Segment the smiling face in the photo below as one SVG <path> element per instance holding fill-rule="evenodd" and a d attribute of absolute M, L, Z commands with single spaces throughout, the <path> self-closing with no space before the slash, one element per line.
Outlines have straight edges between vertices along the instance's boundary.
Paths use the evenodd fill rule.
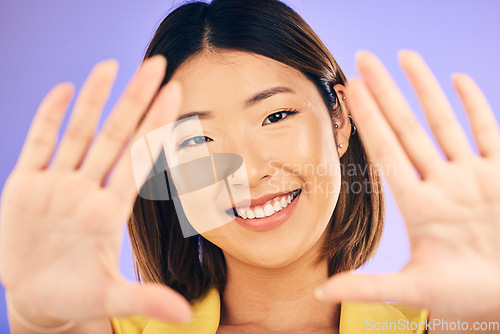
<path fill-rule="evenodd" d="M 181 138 L 177 145 L 182 155 L 195 157 L 205 150 L 211 154 L 220 153 L 232 153 L 243 157 L 244 167 L 216 186 L 204 188 L 180 200 L 190 221 L 210 217 L 223 223 L 214 228 L 200 231 L 204 237 L 222 249 L 226 256 L 259 267 L 277 268 L 291 263 L 314 250 L 320 251 L 322 238 L 338 199 L 341 183 L 339 158 L 334 139 L 332 120 L 316 87 L 300 72 L 272 59 L 258 55 L 235 51 L 225 51 L 216 53 L 206 52 L 187 62 L 177 69 L 172 78 L 182 84 L 184 97 L 180 116 L 198 115 L 202 130 L 202 135 Z M 235 203 L 228 205 L 227 186 L 231 189 Z M 241 217 L 231 216 L 232 210 L 231 206 L 235 207 Z"/>

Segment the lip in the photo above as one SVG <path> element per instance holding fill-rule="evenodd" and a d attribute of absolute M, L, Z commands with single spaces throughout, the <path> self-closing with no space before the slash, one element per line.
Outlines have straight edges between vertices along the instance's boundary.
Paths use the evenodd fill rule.
<path fill-rule="evenodd" d="M 234 206 L 236 208 L 247 208 L 262 205 L 275 198 L 292 192 L 295 190 L 289 190 L 291 191 L 279 192 L 275 193 L 267 194 L 255 199 L 247 200 L 242 200 L 235 203 Z M 229 210 L 231 209 L 230 207 Z"/>
<path fill-rule="evenodd" d="M 300 192 L 292 202 L 286 207 L 270 216 L 262 218 L 246 219 L 235 216 L 234 219 L 235 221 L 242 226 L 253 231 L 260 232 L 267 231 L 275 228 L 283 223 L 290 217 L 294 210 L 301 196 L 302 192 Z M 280 195 L 275 195 L 262 202 L 261 204 L 265 203 L 269 200 Z M 260 200 L 261 198 L 257 199 Z"/>

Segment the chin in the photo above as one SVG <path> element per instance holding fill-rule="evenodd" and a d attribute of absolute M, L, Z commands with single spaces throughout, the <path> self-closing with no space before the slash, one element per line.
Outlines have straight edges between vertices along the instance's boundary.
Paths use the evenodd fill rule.
<path fill-rule="evenodd" d="M 277 269 L 285 267 L 290 264 L 297 260 L 301 256 L 296 256 L 294 257 L 289 254 L 271 254 L 267 253 L 269 254 L 264 254 L 260 257 L 255 260 L 255 265 L 259 267 L 270 269 Z"/>
<path fill-rule="evenodd" d="M 268 246 L 260 249 L 253 249 L 248 251 L 245 256 L 240 259 L 252 265 L 261 268 L 272 269 L 278 269 L 286 267 L 294 263 L 298 263 L 302 259 L 309 258 L 315 253 L 315 249 L 314 245 L 307 246 L 306 240 L 302 240 L 305 241 L 295 245 L 291 242 L 286 242 L 274 243 L 272 248 Z M 305 262 L 311 262 L 310 260 Z"/>

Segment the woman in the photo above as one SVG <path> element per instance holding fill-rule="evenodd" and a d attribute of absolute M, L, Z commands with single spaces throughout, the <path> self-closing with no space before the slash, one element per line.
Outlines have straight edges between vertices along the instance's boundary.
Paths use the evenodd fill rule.
<path fill-rule="evenodd" d="M 422 60 L 411 51 L 401 54 L 401 63 L 415 89 L 447 160 L 442 159 L 417 123 L 386 72 L 372 55 L 361 53 L 357 64 L 364 81 L 352 80 L 347 91 L 344 76 L 325 47 L 299 16 L 277 1 L 238 1 L 216 0 L 209 5 L 197 3 L 181 6 L 164 20 L 147 50 L 146 60 L 92 144 L 97 119 L 117 70 L 114 61 L 98 64 L 82 90 L 61 145 L 54 152 L 57 128 L 71 97 L 71 89 L 66 83 L 55 88 L 41 105 L 17 165 L 3 192 L 1 281 L 7 289 L 13 332 L 48 328 L 70 332 L 161 332 L 165 330 L 220 332 L 326 332 L 368 330 L 363 312 L 383 312 L 380 322 L 390 320 L 394 306 L 363 307 L 338 301 L 394 301 L 453 317 L 490 320 L 500 316 L 498 277 L 499 179 L 492 173 L 499 168 L 500 142 L 497 124 L 478 88 L 464 75 L 455 76 L 454 84 L 468 112 L 481 156 L 474 155 L 435 81 Z M 364 148 L 373 160 L 385 166 L 395 165 L 397 174 L 385 173 L 407 223 L 412 247 L 412 260 L 400 273 L 381 277 L 361 277 L 345 273 L 362 265 L 375 249 L 381 232 L 383 207 L 378 175 L 371 170 Z M 178 124 L 189 115 L 198 117 L 191 127 L 182 122 L 186 133 L 174 134 L 176 146 L 164 148 L 170 169 L 168 183 L 173 202 L 138 199 L 130 155 L 120 153 L 164 124 Z M 183 192 L 182 173 L 175 174 L 172 169 L 207 154 L 213 157 L 220 152 L 241 156 L 245 167 L 222 172 L 235 199 L 228 208 L 220 199 L 222 191 Z M 147 284 L 138 287 L 123 280 L 116 270 L 121 239 L 121 223 L 134 206 L 129 226 L 140 275 Z M 185 328 L 166 325 L 149 318 L 186 322 L 190 314 L 186 301 L 163 285 L 167 285 L 193 303 L 194 318 Z M 183 238 L 183 214 L 201 236 Z M 368 185 L 361 193 L 353 190 L 354 181 Z M 420 320 L 426 313 L 413 317 L 406 311 L 403 319 Z M 134 140 L 127 144 L 128 134 L 137 127 Z M 152 153 L 158 155 L 161 145 L 151 145 Z M 221 211 L 235 217 L 227 224 Z M 363 327 L 352 327 L 358 315 Z M 197 216 L 209 214 L 208 225 Z M 173 204 L 178 197 L 183 210 Z M 275 211 L 266 213 L 269 203 Z M 326 285 L 313 292 L 331 276 Z M 135 314 L 147 316 L 118 318 Z M 475 291 L 465 291 L 474 283 Z"/>

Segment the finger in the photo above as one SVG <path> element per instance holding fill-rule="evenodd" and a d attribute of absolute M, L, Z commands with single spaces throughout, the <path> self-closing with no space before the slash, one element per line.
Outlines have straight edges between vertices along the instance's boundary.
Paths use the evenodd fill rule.
<path fill-rule="evenodd" d="M 443 152 L 450 160 L 454 160 L 463 158 L 468 159 L 473 153 L 468 140 L 448 101 L 437 80 L 420 55 L 415 52 L 409 51 L 402 51 L 400 54 L 400 63 L 410 82 L 418 98 L 425 115 L 428 123 L 438 142 Z"/>
<path fill-rule="evenodd" d="M 57 143 L 59 130 L 70 102 L 73 96 L 74 89 L 72 84 L 68 83 L 61 83 L 53 88 L 47 95 L 41 103 L 33 120 L 22 150 L 16 166 L 19 169 L 40 169 L 47 166 L 54 152 Z"/>
<path fill-rule="evenodd" d="M 394 132 L 401 144 L 403 149 L 418 171 L 420 175 L 424 178 L 433 171 L 436 166 L 443 162 L 432 141 L 417 120 L 407 102 L 390 75 L 379 60 L 373 55 L 367 52 L 358 53 L 357 66 L 359 72 L 369 89 L 391 128 L 389 131 Z"/>
<path fill-rule="evenodd" d="M 174 122 L 178 115 L 181 104 L 181 88 L 179 83 L 172 81 L 162 88 L 157 98 L 131 141 L 127 146 L 116 165 L 115 169 L 110 179 L 109 186 L 117 194 L 123 198 L 126 203 L 133 203 L 138 193 L 138 189 L 137 184 L 142 185 L 158 156 L 162 148 L 162 143 L 148 141 L 149 150 L 144 144 L 145 152 L 136 154 L 140 157 L 151 157 L 151 159 L 134 159 L 134 164 L 145 164 L 144 168 L 133 168 L 131 152 L 131 146 L 137 141 L 143 139 L 146 134 L 158 128 Z M 138 170 L 146 171 L 142 175 L 138 175 Z"/>
<path fill-rule="evenodd" d="M 165 73 L 166 61 L 164 57 L 160 56 L 155 56 L 145 61 L 139 70 L 134 76 L 115 106 L 96 138 L 94 144 L 90 147 L 89 152 L 81 167 L 82 171 L 88 175 L 93 179 L 102 183 L 111 168 L 127 142 L 131 133 L 156 94 L 161 83 Z"/>
<path fill-rule="evenodd" d="M 373 97 L 364 83 L 356 79 L 351 79 L 347 92 L 349 97 L 351 113 L 358 130 L 360 136 L 369 156 L 377 164 L 382 165 L 382 171 L 389 185 L 395 194 L 396 198 L 400 198 L 407 189 L 411 189 L 418 180 L 414 167 L 408 159 L 396 136 L 383 116 Z"/>
<path fill-rule="evenodd" d="M 491 156 L 500 156 L 500 132 L 498 123 L 492 110 L 486 98 L 474 80 L 465 74 L 458 74 L 453 76 L 452 80 L 454 87 L 457 92 L 469 120 L 470 125 L 478 150 L 481 155 L 486 157 Z"/>
<path fill-rule="evenodd" d="M 77 99 L 65 133 L 55 157 L 52 162 L 52 166 L 58 168 L 76 168 L 82 160 L 90 143 L 94 136 L 102 110 L 110 94 L 113 82 L 114 82 L 118 68 L 118 63 L 114 60 L 110 60 L 99 63 L 95 66 L 82 88 Z"/>
<path fill-rule="evenodd" d="M 326 302 L 337 303 L 342 301 L 365 302 L 396 302 L 411 306 L 422 307 L 423 302 L 421 298 L 419 290 L 415 287 L 412 279 L 400 273 L 394 274 L 365 274 L 343 273 L 333 277 L 326 283 L 315 291 L 315 297 Z"/>
<path fill-rule="evenodd" d="M 191 320 L 192 314 L 190 304 L 179 294 L 163 285 L 150 283 L 141 285 L 124 281 L 120 284 L 114 285 L 107 291 L 106 306 L 106 311 L 110 316 L 117 317 L 129 316 L 138 314 L 171 322 L 187 322 Z"/>

